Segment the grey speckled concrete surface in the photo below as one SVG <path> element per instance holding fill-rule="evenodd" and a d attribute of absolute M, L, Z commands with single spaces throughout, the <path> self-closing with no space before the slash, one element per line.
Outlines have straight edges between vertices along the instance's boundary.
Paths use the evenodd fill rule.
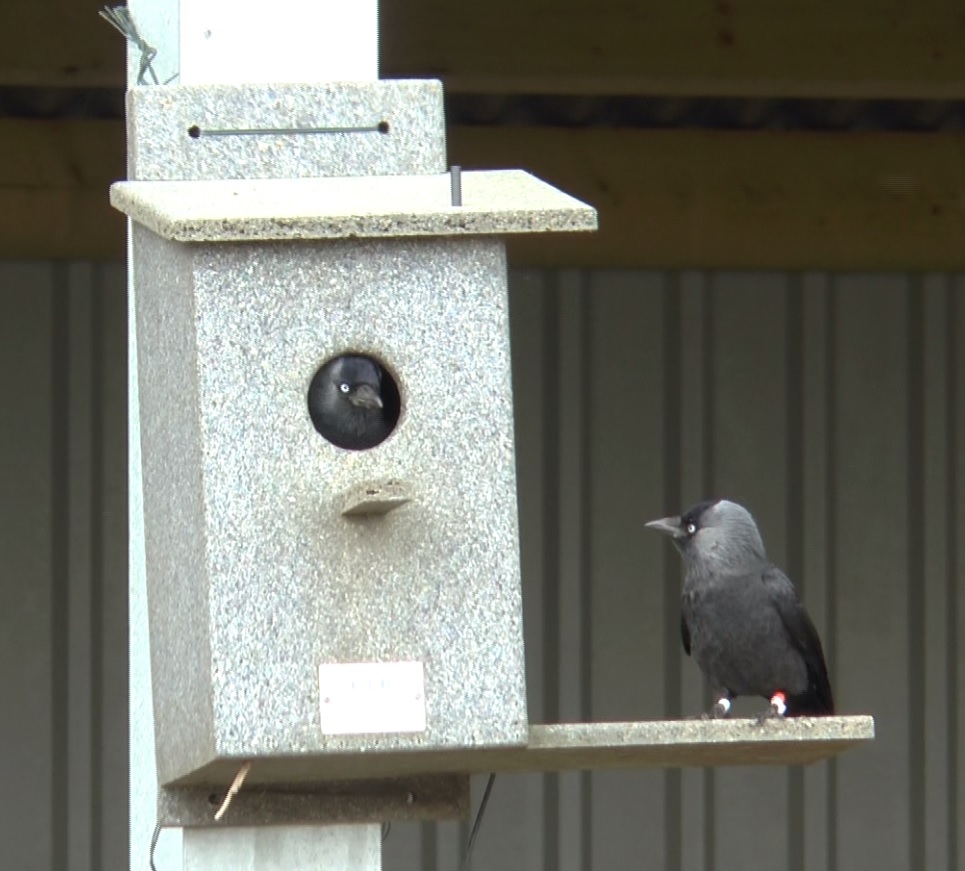
<path fill-rule="evenodd" d="M 498 234 L 596 230 L 596 210 L 521 170 L 463 172 L 463 206 L 451 206 L 449 174 L 348 178 L 280 179 L 245 181 L 140 181 L 115 183 L 110 190 L 112 205 L 164 238 L 182 242 L 201 242 L 484 234 Z"/>
<path fill-rule="evenodd" d="M 443 773 L 529 772 L 754 765 L 807 765 L 874 740 L 875 723 L 871 715 L 776 720 L 760 725 L 752 719 L 706 721 L 692 720 L 531 725 L 527 745 L 518 747 L 481 748 L 410 753 L 388 752 L 359 755 L 339 754 L 313 759 L 278 758 L 261 760 L 248 776 L 251 782 L 315 781 L 321 771 L 334 778 L 401 777 L 414 774 Z M 221 760 L 194 773 L 190 780 L 199 784 L 222 785 L 230 783 L 238 767 L 237 760 Z"/>
<path fill-rule="evenodd" d="M 444 172 L 446 159 L 442 85 L 436 80 L 385 80 L 369 82 L 332 82 L 313 84 L 166 86 L 133 88 L 127 94 L 129 159 L 134 179 L 300 178 L 326 176 L 369 176 Z M 382 122 L 388 125 L 386 134 L 377 131 L 317 133 L 271 131 L 328 128 L 372 128 Z M 216 135 L 223 130 L 247 131 L 245 135 Z M 197 128 L 198 137 L 191 137 L 189 128 Z"/>
<path fill-rule="evenodd" d="M 135 224 L 145 524 L 160 778 L 165 784 L 215 759 L 297 756 L 306 771 L 313 757 L 348 752 L 365 756 L 382 751 L 525 744 L 527 730 L 504 242 L 493 237 L 190 245 L 169 242 Z M 374 355 L 391 368 L 402 395 L 402 416 L 392 436 L 372 450 L 339 450 L 316 433 L 307 413 L 307 386 L 322 361 L 349 349 Z M 319 673 L 321 663 L 424 662 L 427 731 L 330 735 L 321 731 Z M 360 484 L 388 479 L 405 481 L 413 501 L 377 517 L 343 517 L 345 493 Z"/>
<path fill-rule="evenodd" d="M 771 764 L 792 765 L 809 763 L 835 754 L 847 748 L 874 739 L 874 719 L 869 716 L 838 716 L 819 718 L 791 718 L 760 723 L 753 719 L 652 721 L 631 723 L 598 723 L 535 725 L 531 727 L 529 745 L 523 753 L 511 755 L 509 764 L 516 770 L 597 769 L 607 768 Z"/>
<path fill-rule="evenodd" d="M 298 789 L 297 783 L 286 780 L 286 773 L 312 782 L 319 764 L 317 760 L 276 759 L 257 762 L 229 811 L 228 826 L 274 822 L 369 822 L 383 819 L 458 818 L 468 812 L 468 774 L 490 772 L 533 772 L 739 765 L 796 765 L 813 763 L 874 739 L 874 720 L 869 716 L 771 720 L 762 725 L 748 719 L 713 721 L 691 720 L 531 725 L 528 746 L 455 751 L 339 756 L 323 761 L 329 775 L 343 778 L 402 777 L 401 772 L 434 771 L 438 774 L 384 781 L 346 780 Z M 168 825 L 212 825 L 213 805 L 209 797 L 213 788 L 218 801 L 240 763 L 226 760 L 208 769 L 203 785 L 162 789 L 158 816 Z M 284 793 L 272 784 L 276 780 L 289 786 Z"/>

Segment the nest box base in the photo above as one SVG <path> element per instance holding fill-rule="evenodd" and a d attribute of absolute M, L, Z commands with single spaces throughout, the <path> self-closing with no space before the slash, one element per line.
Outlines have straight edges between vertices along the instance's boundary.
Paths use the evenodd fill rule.
<path fill-rule="evenodd" d="M 519 773 L 682 767 L 707 767 L 749 765 L 807 765 L 874 739 L 874 718 L 863 715 L 772 720 L 760 724 L 754 719 L 653 721 L 625 723 L 580 723 L 531 726 L 527 746 L 439 751 L 411 751 L 260 759 L 255 762 L 243 789 L 236 795 L 222 825 L 264 825 L 272 822 L 335 823 L 422 819 L 451 819 L 466 816 L 469 805 L 469 775 L 492 772 Z M 159 817 L 168 825 L 197 826 L 214 825 L 213 814 L 242 761 L 220 758 L 160 792 Z"/>

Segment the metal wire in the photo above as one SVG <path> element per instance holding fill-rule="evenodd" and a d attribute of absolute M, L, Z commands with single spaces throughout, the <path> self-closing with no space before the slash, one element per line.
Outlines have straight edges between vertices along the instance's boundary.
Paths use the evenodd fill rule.
<path fill-rule="evenodd" d="M 461 866 L 461 871 L 471 871 L 472 854 L 475 843 L 490 796 L 494 783 L 495 777 L 495 773 L 490 773 L 485 787 L 467 843 L 466 851 L 463 862 Z"/>
<path fill-rule="evenodd" d="M 346 127 L 316 127 L 294 128 L 240 128 L 218 129 L 204 129 L 196 126 L 189 129 L 189 134 L 192 138 L 209 137 L 282 135 L 310 135 L 348 133 L 374 133 L 381 132 L 380 125 L 372 125 L 368 126 Z"/>
<path fill-rule="evenodd" d="M 116 29 L 140 51 L 140 58 L 137 85 L 146 85 L 145 74 L 149 73 L 155 85 L 159 84 L 159 80 L 153 68 L 152 63 L 157 54 L 157 50 L 146 42 L 139 33 L 129 11 L 126 6 L 104 7 L 98 11 L 99 15 Z"/>

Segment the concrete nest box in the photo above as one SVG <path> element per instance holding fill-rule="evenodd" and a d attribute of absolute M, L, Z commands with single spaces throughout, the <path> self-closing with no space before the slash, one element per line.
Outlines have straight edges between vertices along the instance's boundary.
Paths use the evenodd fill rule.
<path fill-rule="evenodd" d="M 353 85 L 141 88 L 128 97 L 133 180 L 113 185 L 112 203 L 132 218 L 147 567 L 158 768 L 162 785 L 224 783 L 242 760 L 257 760 L 251 776 L 269 780 L 324 780 L 331 756 L 354 758 L 353 777 L 379 777 L 395 753 L 526 745 L 529 731 L 525 694 L 504 234 L 595 228 L 594 210 L 523 172 L 468 172 L 461 175 L 462 205 L 454 205 L 445 159 L 441 88 L 436 82 L 375 82 Z M 377 362 L 387 385 L 385 433 L 359 450 L 326 435 L 311 411 L 313 380 L 327 363 L 345 354 Z"/>
<path fill-rule="evenodd" d="M 211 802 L 248 761 L 252 771 L 231 809 L 232 825 L 460 816 L 467 810 L 469 773 L 666 766 L 808 763 L 872 738 L 871 717 L 839 717 L 770 724 L 692 722 L 529 724 L 526 706 L 504 235 L 512 233 L 593 230 L 595 210 L 521 171 L 462 172 L 458 199 L 446 163 L 441 85 L 432 81 L 135 88 L 127 98 L 132 180 L 112 186 L 112 203 L 131 218 L 147 575 L 160 822 L 173 825 L 211 825 Z M 348 400 L 361 418 L 339 414 Z"/>

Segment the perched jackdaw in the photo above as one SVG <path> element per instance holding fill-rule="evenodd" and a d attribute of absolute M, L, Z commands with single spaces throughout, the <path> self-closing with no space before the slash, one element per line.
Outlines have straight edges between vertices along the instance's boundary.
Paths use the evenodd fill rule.
<path fill-rule="evenodd" d="M 373 447 L 383 441 L 392 429 L 392 425 L 387 417 L 382 395 L 384 374 L 382 369 L 372 358 L 356 355 L 345 355 L 333 359 L 320 368 L 312 380 L 308 394 L 308 408 L 311 419 L 317 431 L 338 447 L 354 450 L 361 450 Z"/>
<path fill-rule="evenodd" d="M 687 564 L 682 596 L 681 631 L 684 651 L 692 655 L 719 699 L 706 717 L 727 717 L 733 697 L 762 696 L 771 703 L 760 719 L 775 716 L 830 715 L 835 710 L 820 638 L 787 575 L 768 561 L 758 528 L 751 514 L 744 507 L 726 500 L 700 502 L 682 515 L 652 521 L 645 525 L 669 536 Z"/>

